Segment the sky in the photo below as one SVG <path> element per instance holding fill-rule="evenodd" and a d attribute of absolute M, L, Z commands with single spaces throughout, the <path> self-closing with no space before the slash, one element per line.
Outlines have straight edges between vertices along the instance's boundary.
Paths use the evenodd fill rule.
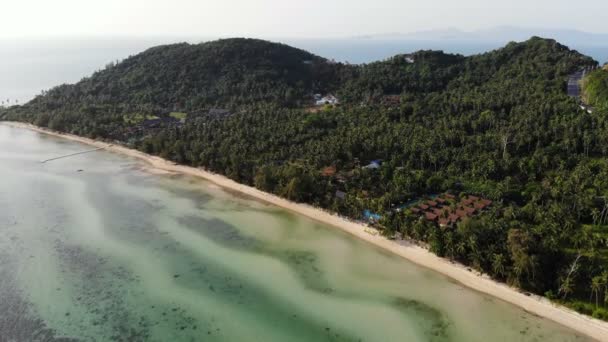
<path fill-rule="evenodd" d="M 608 23 L 605 19 L 608 8 L 608 0 L 508 0 L 312 0 L 300 1 L 286 0 L 0 0 L 0 7 L 3 15 L 0 20 L 0 38 L 6 39 L 34 37 L 97 36 L 187 36 L 220 37 L 240 36 L 257 37 L 336 38 L 370 34 L 401 33 L 452 28 L 470 31 L 506 25 L 511 26 L 568 29 L 599 33 L 608 33 Z"/>

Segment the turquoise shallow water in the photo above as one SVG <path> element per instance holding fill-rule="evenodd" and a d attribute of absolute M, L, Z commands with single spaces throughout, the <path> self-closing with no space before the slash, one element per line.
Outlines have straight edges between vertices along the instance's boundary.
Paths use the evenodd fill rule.
<path fill-rule="evenodd" d="M 419 267 L 332 228 L 257 201 L 223 191 L 210 183 L 182 176 L 148 173 L 144 163 L 103 151 L 42 164 L 38 161 L 91 148 L 29 131 L 0 125 L 0 341 L 585 341 L 585 337 L 498 300 L 476 293 L 438 274 Z"/>

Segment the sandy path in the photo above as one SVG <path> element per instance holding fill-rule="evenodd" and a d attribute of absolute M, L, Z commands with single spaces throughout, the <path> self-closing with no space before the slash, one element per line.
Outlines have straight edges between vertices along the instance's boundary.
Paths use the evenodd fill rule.
<path fill-rule="evenodd" d="M 608 342 L 608 323 L 575 312 L 562 306 L 554 304 L 545 298 L 533 295 L 528 296 L 502 283 L 497 282 L 484 275 L 469 271 L 464 266 L 436 256 L 427 250 L 414 244 L 403 241 L 397 242 L 391 241 L 379 235 L 373 235 L 365 231 L 372 229 L 362 224 L 357 223 L 308 205 L 295 203 L 248 186 L 233 181 L 223 176 L 192 167 L 177 165 L 172 162 L 134 150 L 124 147 L 73 135 L 59 133 L 27 124 L 11 122 L 0 123 L 14 127 L 29 129 L 38 132 L 94 146 L 140 159 L 145 161 L 158 170 L 180 173 L 203 178 L 224 188 L 239 192 L 338 228 L 382 248 L 405 258 L 419 265 L 433 270 L 451 278 L 474 290 L 490 295 L 520 307 L 529 312 L 556 322 L 595 339 Z"/>

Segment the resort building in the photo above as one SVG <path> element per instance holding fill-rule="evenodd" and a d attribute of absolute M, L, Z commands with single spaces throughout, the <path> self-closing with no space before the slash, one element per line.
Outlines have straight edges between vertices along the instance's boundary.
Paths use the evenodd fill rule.
<path fill-rule="evenodd" d="M 467 196 L 459 200 L 454 195 L 448 194 L 442 195 L 414 206 L 409 209 L 412 214 L 420 216 L 423 219 L 437 224 L 443 228 L 452 227 L 465 218 L 473 217 L 483 212 L 492 205 L 493 201 L 475 196 Z"/>

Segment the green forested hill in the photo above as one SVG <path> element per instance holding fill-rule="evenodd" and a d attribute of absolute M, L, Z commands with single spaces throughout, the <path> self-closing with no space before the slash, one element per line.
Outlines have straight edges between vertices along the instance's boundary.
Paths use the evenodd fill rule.
<path fill-rule="evenodd" d="M 324 91 L 337 81 L 330 73 L 336 68 L 328 68 L 326 60 L 301 50 L 284 45 L 251 39 L 227 39 L 195 45 L 183 43 L 152 48 L 117 64 L 113 64 L 74 85 L 64 85 L 53 89 L 32 101 L 29 105 L 50 110 L 72 106 L 122 106 L 151 111 L 171 108 L 186 110 L 214 105 L 224 105 L 243 104 L 261 101 L 269 101 L 288 106 L 298 104 L 310 98 L 312 91 Z"/>
<path fill-rule="evenodd" d="M 608 106 L 608 69 L 598 69 L 587 76 L 583 81 L 583 100 L 588 104 L 592 106 Z"/>
<path fill-rule="evenodd" d="M 598 63 L 549 39 L 534 38 L 487 53 L 468 57 L 426 50 L 365 65 L 336 64 L 287 46 L 255 40 L 232 39 L 196 45 L 182 44 L 155 48 L 110 67 L 77 84 L 57 88 L 27 104 L 7 110 L 5 119 L 26 121 L 64 131 L 97 138 L 118 139 L 132 147 L 182 163 L 202 167 L 290 199 L 310 203 L 360 220 L 365 209 L 383 216 L 378 225 L 388 236 L 403 235 L 428 243 L 434 253 L 460 261 L 504 281 L 564 302 L 580 311 L 606 319 L 608 300 L 608 113 L 602 108 L 589 113 L 580 109 L 576 100 L 565 95 L 568 75 Z M 493 210 L 447 229 L 417 218 L 410 210 L 394 210 L 415 200 L 446 191 L 456 194 L 475 194 L 494 200 Z M 338 95 L 340 106 L 310 110 L 315 93 Z M 140 123 L 143 118 L 166 118 L 168 112 L 187 119 L 182 125 L 172 121 L 147 126 Z M 363 167 L 374 159 L 382 161 L 378 169 Z M 229 114 L 221 114 L 209 108 L 229 108 Z"/>

